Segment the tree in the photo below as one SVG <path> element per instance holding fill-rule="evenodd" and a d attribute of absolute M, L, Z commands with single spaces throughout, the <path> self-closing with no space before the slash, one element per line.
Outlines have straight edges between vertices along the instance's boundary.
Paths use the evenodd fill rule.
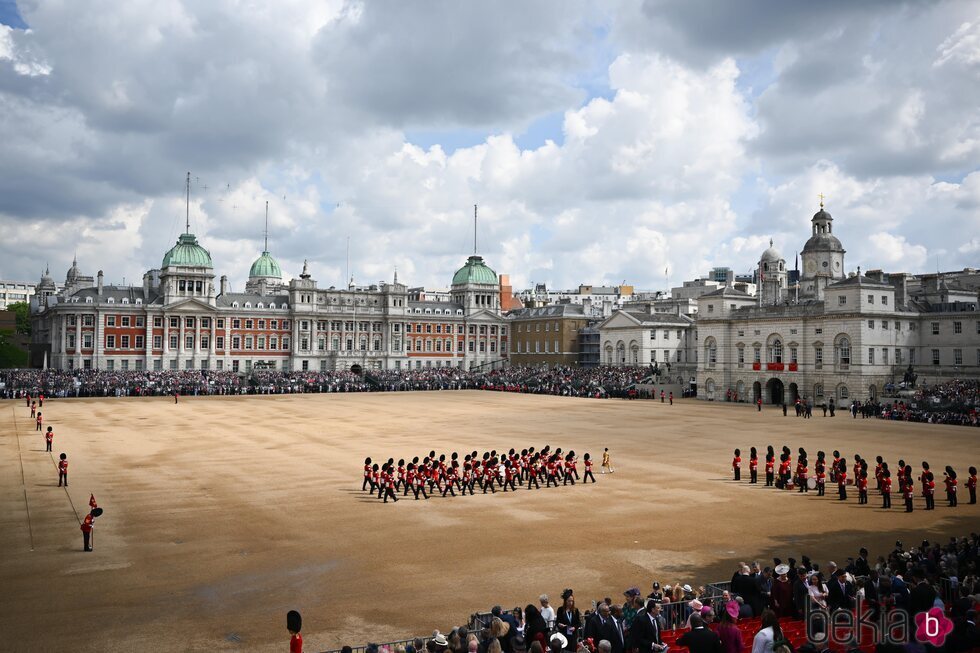
<path fill-rule="evenodd" d="M 31 336 L 31 327 L 29 305 L 25 302 L 17 302 L 8 305 L 8 310 L 12 311 L 16 313 L 16 333 L 27 336 Z"/>
<path fill-rule="evenodd" d="M 4 331 L 0 331 L 0 368 L 21 368 L 26 367 L 28 360 L 28 353 L 14 345 L 11 341 L 12 333 L 8 330 Z"/>

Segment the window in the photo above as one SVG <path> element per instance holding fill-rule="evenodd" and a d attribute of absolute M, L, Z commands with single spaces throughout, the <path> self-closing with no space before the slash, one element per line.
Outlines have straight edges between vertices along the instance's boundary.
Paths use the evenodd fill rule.
<path fill-rule="evenodd" d="M 324 338 L 318 338 L 318 350 L 321 351 L 325 351 L 326 349 L 326 339 Z"/>
<path fill-rule="evenodd" d="M 754 347 L 753 362 L 756 363 L 760 363 L 761 361 L 761 348 L 759 347 Z"/>
<path fill-rule="evenodd" d="M 301 330 L 306 331 L 310 330 L 309 329 L 309 322 L 305 320 L 304 320 L 302 321 L 301 322 Z M 261 324 L 260 327 L 261 329 Z"/>
<path fill-rule="evenodd" d="M 870 294 L 867 297 L 867 303 L 870 304 L 874 305 L 874 296 Z"/>
<path fill-rule="evenodd" d="M 275 336 L 271 336 L 269 339 L 269 349 L 272 350 L 276 350 L 278 347 L 278 338 Z"/>
<path fill-rule="evenodd" d="M 186 318 L 185 319 L 185 328 L 193 328 L 195 324 L 195 319 L 192 317 L 188 317 Z"/>
<path fill-rule="evenodd" d="M 869 348 L 868 351 L 868 363 L 871 364 L 875 364 L 875 352 L 874 348 Z"/>
<path fill-rule="evenodd" d="M 846 305 L 846 296 L 842 295 L 838 295 L 838 306 L 842 306 Z"/>
<path fill-rule="evenodd" d="M 224 318 L 218 318 L 216 322 L 217 322 L 217 328 L 220 329 L 224 329 L 225 327 L 225 322 Z"/>
<path fill-rule="evenodd" d="M 204 328 L 210 328 L 210 318 L 203 317 L 205 318 L 201 318 L 201 327 Z"/>
<path fill-rule="evenodd" d="M 882 348 L 882 364 L 887 365 L 889 361 L 888 360 L 888 349 L 886 348 Z"/>
<path fill-rule="evenodd" d="M 932 365 L 940 365 L 940 349 L 932 349 Z"/>
<path fill-rule="evenodd" d="M 130 336 L 126 335 L 122 335 L 120 338 L 121 343 L 120 347 L 124 349 L 129 349 L 130 345 Z"/>
<path fill-rule="evenodd" d="M 901 322 L 896 320 L 895 322 L 894 320 L 894 330 L 899 331 L 901 330 Z"/>
<path fill-rule="evenodd" d="M 235 329 L 239 329 L 241 326 L 241 321 L 239 318 L 236 318 L 232 319 L 232 328 Z"/>
<path fill-rule="evenodd" d="M 106 369 L 109 371 L 113 371 L 115 366 L 114 365 L 115 361 L 111 359 L 110 359 L 106 361 L 107 367 Z"/>
<path fill-rule="evenodd" d="M 248 350 L 252 350 L 253 348 L 254 343 L 253 336 L 249 335 L 245 337 L 245 349 Z"/>
<path fill-rule="evenodd" d="M 839 340 L 837 346 L 837 363 L 841 368 L 846 369 L 849 365 L 851 355 L 849 338 L 844 337 Z"/>
<path fill-rule="evenodd" d="M 110 315 L 106 316 L 106 326 L 111 327 L 117 326 L 116 325 L 116 320 L 114 315 Z"/>
<path fill-rule="evenodd" d="M 883 305 L 888 305 L 888 296 L 886 295 L 882 295 L 881 298 L 881 302 L 879 302 Z"/>
<path fill-rule="evenodd" d="M 665 340 L 669 340 L 670 338 L 670 332 L 669 330 L 665 330 L 663 333 L 663 339 Z"/>
<path fill-rule="evenodd" d="M 902 352 L 901 348 L 894 348 L 894 352 L 895 364 L 900 365 L 902 364 Z"/>
<path fill-rule="evenodd" d="M 83 318 L 83 326 L 93 326 L 94 324 L 94 316 L 92 315 L 85 315 Z"/>
<path fill-rule="evenodd" d="M 305 351 L 309 349 L 309 339 L 305 337 L 301 339 L 301 345 L 300 350 Z"/>
<path fill-rule="evenodd" d="M 790 363 L 794 364 L 798 363 L 798 347 L 790 347 Z"/>
<path fill-rule="evenodd" d="M 264 336 L 258 336 L 257 339 L 257 349 L 262 350 L 264 350 L 266 345 L 266 340 Z"/>
<path fill-rule="evenodd" d="M 913 332 L 917 330 L 917 326 L 915 322 L 910 322 L 909 325 L 909 331 Z"/>
<path fill-rule="evenodd" d="M 432 324 L 426 324 L 425 327 L 425 333 L 432 333 Z"/>
<path fill-rule="evenodd" d="M 245 322 L 245 328 L 248 329 L 253 329 L 253 325 L 254 323 L 252 319 L 246 319 Z"/>
<path fill-rule="evenodd" d="M 914 348 L 909 348 L 909 363 L 910 365 L 914 365 L 916 361 L 915 350 Z"/>
<path fill-rule="evenodd" d="M 737 350 L 737 361 L 739 365 L 745 364 L 744 363 L 744 347 L 738 347 Z"/>
<path fill-rule="evenodd" d="M 815 328 L 814 332 L 816 333 L 814 334 L 821 334 L 823 333 L 823 329 L 821 328 Z"/>
<path fill-rule="evenodd" d="M 838 394 L 840 399 L 848 399 L 849 397 L 849 392 L 846 386 L 840 386 Z"/>
<path fill-rule="evenodd" d="M 744 330 L 739 330 L 738 329 L 737 334 L 739 337 L 743 337 L 744 335 Z"/>
<path fill-rule="evenodd" d="M 179 335 L 174 334 L 169 337 L 169 348 L 172 350 L 176 350 L 179 345 Z"/>
<path fill-rule="evenodd" d="M 121 326 L 123 327 L 127 327 L 131 326 L 131 318 L 128 316 L 122 316 L 121 319 Z"/>
<path fill-rule="evenodd" d="M 938 335 L 939 333 L 939 322 L 932 322 L 931 325 L 932 334 L 934 335 Z"/>
<path fill-rule="evenodd" d="M 156 335 L 153 338 L 153 349 L 157 350 L 162 349 L 162 336 Z"/>
<path fill-rule="evenodd" d="M 868 320 L 867 322 L 868 328 L 873 330 L 875 327 L 875 321 L 873 320 Z"/>
<path fill-rule="evenodd" d="M 823 352 L 822 347 L 816 347 L 814 351 L 814 357 L 815 365 L 816 369 L 822 369 L 823 359 Z"/>
<path fill-rule="evenodd" d="M 194 335 L 185 335 L 185 349 L 190 350 L 194 348 Z"/>
<path fill-rule="evenodd" d="M 881 328 L 884 330 L 888 330 L 888 321 L 884 320 L 882 320 L 881 323 Z"/>
<path fill-rule="evenodd" d="M 90 333 L 83 333 L 83 340 L 82 347 L 88 349 L 92 348 L 93 340 L 93 335 Z"/>
<path fill-rule="evenodd" d="M 112 349 L 110 348 L 115 348 L 115 336 L 110 334 L 106 336 L 106 347 Z"/>
<path fill-rule="evenodd" d="M 769 362 L 782 363 L 783 350 L 781 340 L 778 337 L 771 342 L 769 350 Z"/>
<path fill-rule="evenodd" d="M 232 349 L 235 350 L 240 350 L 241 348 L 241 337 L 239 336 L 233 336 L 232 341 Z"/>
<path fill-rule="evenodd" d="M 486 351 L 486 342 L 481 340 L 479 343 L 479 352 L 481 353 L 485 353 Z"/>
<path fill-rule="evenodd" d="M 962 332 L 962 322 L 960 321 L 954 321 L 953 324 L 954 330 L 954 334 L 961 334 Z"/>
<path fill-rule="evenodd" d="M 462 353 L 464 350 L 464 341 L 462 340 L 458 340 L 457 343 L 457 352 Z"/>
<path fill-rule="evenodd" d="M 288 350 L 289 348 L 289 338 L 287 337 L 283 337 L 281 343 L 281 350 Z"/>
<path fill-rule="evenodd" d="M 710 313 L 713 313 L 714 311 L 714 306 L 713 304 L 709 304 L 707 307 L 708 311 L 706 312 Z"/>
<path fill-rule="evenodd" d="M 220 350 L 224 350 L 224 337 L 222 336 L 217 336 L 216 339 L 216 349 Z"/>
<path fill-rule="evenodd" d="M 954 365 L 962 365 L 963 363 L 962 349 L 953 349 L 954 359 Z"/>

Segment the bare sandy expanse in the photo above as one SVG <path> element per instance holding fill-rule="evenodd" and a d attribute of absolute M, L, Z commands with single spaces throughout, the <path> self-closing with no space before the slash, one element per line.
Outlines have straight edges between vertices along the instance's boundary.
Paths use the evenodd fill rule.
<path fill-rule="evenodd" d="M 564 587 L 573 587 L 581 605 L 636 584 L 646 590 L 652 580 L 700 583 L 729 578 L 734 560 L 808 554 L 819 560 L 846 558 L 864 544 L 881 554 L 899 537 L 908 543 L 980 529 L 979 506 L 940 507 L 934 512 L 881 511 L 874 496 L 870 507 L 728 481 L 731 449 L 770 444 L 872 456 L 955 465 L 963 477 L 968 464 L 980 464 L 979 432 L 975 429 L 816 417 L 808 421 L 743 407 L 682 400 L 675 405 L 471 392 L 229 398 L 121 399 L 48 401 L 42 411 L 56 430 L 55 451 L 70 453 L 71 495 L 58 488 L 55 467 L 21 402 L 0 405 L 0 648 L 12 651 L 89 651 L 286 650 L 285 611 L 301 610 L 307 651 L 415 635 L 464 623 L 470 611 L 525 604 L 544 591 L 556 597 Z M 597 485 L 383 505 L 359 492 L 363 456 L 406 458 L 436 450 L 508 449 L 546 444 L 597 456 L 609 445 L 617 473 L 598 477 Z M 97 523 L 96 552 L 84 554 L 73 505 L 83 515 L 92 491 L 107 512 Z"/>

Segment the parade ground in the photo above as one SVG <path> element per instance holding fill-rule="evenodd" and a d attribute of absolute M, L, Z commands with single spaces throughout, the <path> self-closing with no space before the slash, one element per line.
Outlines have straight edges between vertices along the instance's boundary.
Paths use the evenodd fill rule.
<path fill-rule="evenodd" d="M 892 511 L 883 511 L 873 485 L 869 506 L 838 502 L 832 487 L 824 498 L 748 485 L 748 447 L 806 448 L 814 460 L 818 449 L 887 459 L 894 469 L 903 457 L 917 470 L 923 458 L 939 471 L 951 463 L 965 480 L 967 466 L 980 464 L 977 429 L 819 416 L 807 421 L 774 409 L 684 400 L 672 406 L 650 401 L 597 400 L 469 391 L 180 398 L 46 400 L 42 412 L 56 434 L 52 457 L 22 401 L 0 402 L 0 649 L 7 651 L 281 651 L 288 645 L 284 614 L 292 608 L 302 612 L 307 652 L 446 631 L 498 603 L 509 608 L 548 593 L 556 603 L 563 588 L 573 588 L 581 609 L 608 595 L 621 603 L 623 590 L 635 584 L 648 593 L 651 581 L 697 583 L 730 578 L 736 561 L 806 555 L 841 562 L 866 544 L 874 557 L 889 552 L 898 538 L 913 547 L 924 538 L 947 540 L 980 529 L 980 507 L 968 505 L 963 491 L 958 508 L 947 508 L 943 493 L 937 490 L 937 509 L 906 514 L 896 492 Z M 381 461 L 418 455 L 546 446 L 595 457 L 597 484 L 387 504 L 361 492 L 363 458 Z M 86 514 L 91 492 L 105 512 L 96 522 L 94 552 L 84 554 L 78 520 Z M 57 487 L 56 456 L 64 450 L 69 456 L 70 491 Z M 743 482 L 731 482 L 732 449 L 743 450 Z M 603 447 L 609 447 L 615 474 L 598 474 Z"/>

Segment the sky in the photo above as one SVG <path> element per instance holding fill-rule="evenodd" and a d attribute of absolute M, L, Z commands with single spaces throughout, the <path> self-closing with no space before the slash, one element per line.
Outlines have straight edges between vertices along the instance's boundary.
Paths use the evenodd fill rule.
<path fill-rule="evenodd" d="M 821 192 L 846 251 L 845 267 L 918 273 L 980 266 L 980 1 L 805 0 L 443 1 L 420 2 L 177 0 L 0 0 L 0 279 L 37 280 L 47 264 L 60 282 L 75 255 L 85 275 L 103 269 L 108 283 L 138 283 L 144 271 L 156 267 L 185 226 L 185 175 L 191 171 L 189 226 L 237 291 L 263 248 L 265 202 L 269 201 L 269 247 L 289 279 L 299 275 L 304 259 L 321 287 L 345 286 L 349 269 L 358 285 L 392 279 L 395 268 L 402 283 L 443 289 L 473 249 L 473 205 L 479 205 L 477 249 L 495 271 L 510 274 L 514 287 L 628 283 L 651 291 L 699 277 L 716 265 L 750 272 L 771 238 L 790 266 L 806 241 Z"/>

